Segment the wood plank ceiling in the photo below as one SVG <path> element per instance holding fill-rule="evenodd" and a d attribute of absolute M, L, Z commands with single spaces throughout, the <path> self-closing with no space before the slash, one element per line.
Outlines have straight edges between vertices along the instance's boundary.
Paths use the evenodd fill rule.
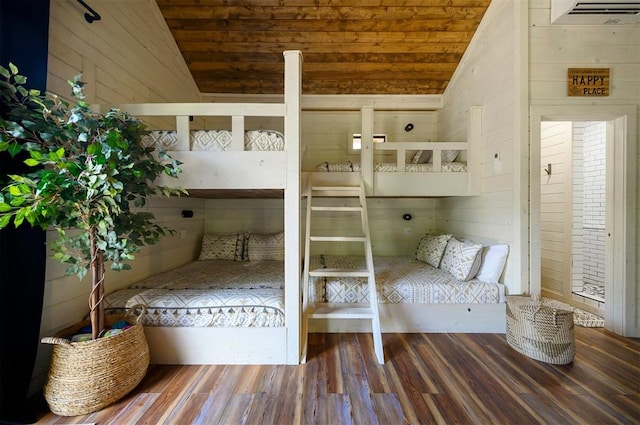
<path fill-rule="evenodd" d="M 156 0 L 201 93 L 277 94 L 283 91 L 283 50 L 301 50 L 304 56 L 303 75 L 303 94 L 442 94 L 477 28 L 491 0 Z"/>

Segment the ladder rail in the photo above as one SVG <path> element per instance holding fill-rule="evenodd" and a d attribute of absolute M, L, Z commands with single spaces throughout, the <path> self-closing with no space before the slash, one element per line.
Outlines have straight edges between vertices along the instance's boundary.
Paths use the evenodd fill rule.
<path fill-rule="evenodd" d="M 310 262 L 311 221 L 312 201 L 312 196 L 311 175 L 309 175 L 307 183 L 307 206 L 306 211 L 305 234 L 303 274 L 302 303 L 303 321 L 302 319 L 301 330 L 303 340 L 301 358 L 301 363 L 305 363 L 308 347 L 308 324 L 306 316 L 309 308 L 309 303 L 308 296 L 309 292 Z"/>
<path fill-rule="evenodd" d="M 383 365 L 384 359 L 374 265 L 364 182 L 361 178 L 360 186 L 313 186 L 310 174 L 306 192 L 307 200 L 303 288 L 303 316 L 302 331 L 303 345 L 301 363 L 305 363 L 308 347 L 308 340 L 309 320 L 318 319 L 366 319 L 371 321 L 374 350 L 379 363 Z M 310 276 L 323 277 L 331 277 L 350 276 L 367 278 L 369 297 L 368 303 L 363 306 L 332 306 L 309 302 L 309 280 Z M 358 242 L 363 244 L 366 268 L 357 270 L 327 269 L 310 270 L 310 260 L 311 242 Z M 311 236 L 312 211 L 320 211 L 341 213 L 350 212 L 359 212 L 362 229 L 362 236 Z M 321 196 L 334 197 L 358 197 L 359 207 L 341 206 L 315 206 L 312 201 L 314 191 Z"/>
<path fill-rule="evenodd" d="M 366 239 L 365 246 L 365 255 L 367 267 L 369 274 L 368 280 L 369 292 L 369 300 L 373 314 L 372 329 L 374 344 L 374 350 L 379 361 L 382 365 L 384 362 L 384 356 L 381 335 L 381 329 L 379 317 L 379 310 L 373 258 L 370 231 L 368 220 L 368 214 L 364 181 L 360 181 L 360 191 L 359 198 L 362 209 L 361 214 L 362 228 Z"/>

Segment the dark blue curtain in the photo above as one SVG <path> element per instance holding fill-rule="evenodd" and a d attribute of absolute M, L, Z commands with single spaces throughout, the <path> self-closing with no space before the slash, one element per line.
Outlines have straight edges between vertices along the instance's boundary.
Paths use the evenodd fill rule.
<path fill-rule="evenodd" d="M 26 401 L 39 343 L 39 334 L 42 311 L 46 259 L 45 234 L 42 230 L 23 226 L 19 229 L 7 228 L 0 230 L 0 423 L 11 424 L 35 423 L 39 405 Z M 6 68 L 11 61 L 18 67 L 21 74 L 26 76 L 28 88 L 46 89 L 49 12 L 49 0 L 0 0 L 0 64 Z M 0 184 L 4 185 L 7 174 L 21 170 L 23 166 L 21 159 L 12 159 L 5 153 L 0 153 Z"/>

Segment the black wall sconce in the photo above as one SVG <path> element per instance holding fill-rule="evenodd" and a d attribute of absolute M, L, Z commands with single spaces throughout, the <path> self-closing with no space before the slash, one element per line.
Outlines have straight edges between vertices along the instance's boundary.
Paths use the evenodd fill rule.
<path fill-rule="evenodd" d="M 409 132 L 413 130 L 414 126 L 412 123 L 408 123 L 405 127 L 405 129 L 404 127 L 405 132 Z"/>
<path fill-rule="evenodd" d="M 85 20 L 90 24 L 101 19 L 101 16 L 86 3 L 82 0 L 77 0 L 88 12 L 84 14 Z"/>
<path fill-rule="evenodd" d="M 182 210 L 181 212 L 181 216 L 184 218 L 192 218 L 194 214 L 193 210 Z"/>
<path fill-rule="evenodd" d="M 407 221 L 408 221 L 412 219 L 412 215 L 408 213 L 407 213 L 402 216 L 402 218 Z"/>

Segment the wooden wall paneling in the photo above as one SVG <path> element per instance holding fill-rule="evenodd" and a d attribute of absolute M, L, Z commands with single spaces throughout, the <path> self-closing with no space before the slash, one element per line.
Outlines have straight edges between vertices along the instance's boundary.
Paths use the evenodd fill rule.
<path fill-rule="evenodd" d="M 504 279 L 509 293 L 519 293 L 526 289 L 527 283 L 520 280 L 520 248 L 514 245 L 517 230 L 514 225 L 519 208 L 514 207 L 514 165 L 513 144 L 522 142 L 514 139 L 515 101 L 515 69 L 512 43 L 516 34 L 513 4 L 505 2 L 492 2 L 444 94 L 444 106 L 438 114 L 438 141 L 454 141 L 465 137 L 468 124 L 468 109 L 470 105 L 482 106 L 482 140 L 480 152 L 481 160 L 481 196 L 443 199 L 438 218 L 442 229 L 455 235 L 486 243 L 506 243 L 511 246 Z M 502 159 L 498 164 L 494 164 L 493 156 L 497 152 Z"/>
<path fill-rule="evenodd" d="M 165 42 L 160 42 L 157 32 L 150 31 L 150 27 L 157 24 L 157 5 L 151 1 L 137 2 L 136 9 L 139 13 L 131 13 L 129 6 L 119 2 L 110 1 L 102 3 L 102 19 L 91 24 L 86 23 L 75 4 L 68 2 L 53 2 L 51 10 L 51 42 L 53 51 L 70 50 L 83 57 L 89 58 L 96 66 L 96 77 L 98 81 L 111 77 L 115 81 L 107 81 L 107 90 L 99 90 L 98 101 L 117 103 L 140 101 L 194 101 L 199 99 L 198 91 L 169 33 L 165 33 Z M 55 75 L 55 69 L 49 72 L 65 81 L 69 76 Z M 112 91 L 121 87 L 125 89 L 118 96 Z M 154 9 L 156 14 L 155 21 L 144 17 L 154 16 Z M 166 54 L 173 50 L 173 60 Z M 139 10 L 147 10 L 146 14 L 142 17 Z M 173 44 L 174 49 L 168 48 Z"/>
<path fill-rule="evenodd" d="M 596 113 L 599 106 L 629 105 L 637 109 L 640 105 L 640 25 L 592 25 L 588 26 L 572 25 L 551 25 L 549 21 L 550 6 L 551 0 L 538 0 L 529 4 L 529 26 L 530 78 L 529 85 L 530 105 L 565 105 L 571 107 L 592 107 Z M 610 68 L 612 78 L 610 95 L 602 98 L 568 98 L 566 94 L 566 83 L 567 67 L 592 67 Z M 635 313 L 635 325 L 636 333 L 640 322 L 640 281 L 635 278 L 635 300 L 631 307 Z M 636 220 L 635 244 L 636 260 L 636 277 L 640 272 L 640 221 Z M 640 190 L 640 173 L 637 172 L 635 186 L 636 198 Z M 636 113 L 636 134 L 640 134 L 640 123 Z M 635 208 L 636 217 L 640 216 L 640 209 Z"/>

